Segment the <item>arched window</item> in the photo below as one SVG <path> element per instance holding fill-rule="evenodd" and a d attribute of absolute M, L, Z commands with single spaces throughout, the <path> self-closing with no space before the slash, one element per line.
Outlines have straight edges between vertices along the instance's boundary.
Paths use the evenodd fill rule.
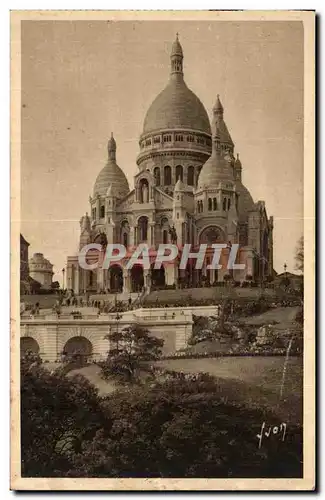
<path fill-rule="evenodd" d="M 171 185 L 171 167 L 169 166 L 165 166 L 164 169 L 164 185 Z"/>
<path fill-rule="evenodd" d="M 177 182 L 180 178 L 180 180 L 183 181 L 183 167 L 181 165 L 177 165 L 176 168 L 176 180 Z"/>
<path fill-rule="evenodd" d="M 100 218 L 104 218 L 105 216 L 105 206 L 101 206 L 100 209 Z"/>
<path fill-rule="evenodd" d="M 187 184 L 191 186 L 194 186 L 194 168 L 193 166 L 189 166 L 187 172 Z"/>
<path fill-rule="evenodd" d="M 215 198 L 213 198 L 213 210 L 216 211 L 217 209 L 217 199 Z"/>
<path fill-rule="evenodd" d="M 96 220 L 96 208 L 93 208 L 92 211 L 92 219 L 95 220 Z"/>
<path fill-rule="evenodd" d="M 163 231 L 163 244 L 167 244 L 168 242 L 168 232 L 165 228 Z"/>
<path fill-rule="evenodd" d="M 148 235 L 148 218 L 144 216 L 143 216 L 139 218 L 138 225 L 139 242 L 147 241 Z"/>
<path fill-rule="evenodd" d="M 223 211 L 226 211 L 227 200 L 225 197 L 223 200 Z"/>
<path fill-rule="evenodd" d="M 198 201 L 197 204 L 197 212 L 200 213 L 200 201 Z"/>
<path fill-rule="evenodd" d="M 229 197 L 228 202 L 228 210 L 229 210 L 231 205 L 231 201 Z"/>
<path fill-rule="evenodd" d="M 212 209 L 212 200 L 210 197 L 208 200 L 208 210 L 211 211 Z"/>
<path fill-rule="evenodd" d="M 121 228 L 121 242 L 127 249 L 129 242 L 129 234 L 130 230 L 128 221 L 126 220 L 125 219 L 122 223 Z"/>
<path fill-rule="evenodd" d="M 209 226 L 202 231 L 199 238 L 199 242 L 202 243 L 212 244 L 223 240 L 224 236 L 219 228 L 218 228 L 214 226 Z"/>
<path fill-rule="evenodd" d="M 160 168 L 158 167 L 157 166 L 154 170 L 154 175 L 156 186 L 160 186 L 161 181 L 160 178 Z"/>

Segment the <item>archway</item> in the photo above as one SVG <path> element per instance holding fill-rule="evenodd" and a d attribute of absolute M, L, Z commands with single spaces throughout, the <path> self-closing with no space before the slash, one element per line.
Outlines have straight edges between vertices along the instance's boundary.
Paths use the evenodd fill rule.
<path fill-rule="evenodd" d="M 93 353 L 93 347 L 90 341 L 86 338 L 82 336 L 77 336 L 69 339 L 66 343 L 63 350 L 63 355 L 71 356 L 77 361 L 85 362 L 89 361 Z"/>
<path fill-rule="evenodd" d="M 129 244 L 129 237 L 130 229 L 129 224 L 127 220 L 123 220 L 121 226 L 121 238 L 120 240 L 123 245 L 127 248 Z"/>
<path fill-rule="evenodd" d="M 182 165 L 177 165 L 176 168 L 176 183 L 179 180 L 183 181 L 183 169 Z"/>
<path fill-rule="evenodd" d="M 161 236 L 160 240 L 161 240 L 163 244 L 167 244 L 169 241 L 169 222 L 167 217 L 162 217 L 160 225 L 161 227 Z"/>
<path fill-rule="evenodd" d="M 159 167 L 155 167 L 154 171 L 154 175 L 156 186 L 160 186 L 161 182 L 160 175 L 160 169 Z"/>
<path fill-rule="evenodd" d="M 194 186 L 194 168 L 193 166 L 189 166 L 187 172 L 187 184 L 191 186 Z"/>
<path fill-rule="evenodd" d="M 142 242 L 147 241 L 148 237 L 148 218 L 144 216 L 141 216 L 138 221 L 138 242 Z"/>
<path fill-rule="evenodd" d="M 144 278 L 143 267 L 138 265 L 136 265 L 131 268 L 131 286 L 132 292 L 141 292 L 144 286 Z"/>
<path fill-rule="evenodd" d="M 164 185 L 166 186 L 171 185 L 171 167 L 167 165 L 167 166 L 164 167 Z"/>
<path fill-rule="evenodd" d="M 157 289 L 164 288 L 165 284 L 166 284 L 165 275 L 165 270 L 163 266 L 161 266 L 159 270 L 154 268 L 154 264 L 152 264 L 151 267 L 151 281 L 152 289 Z"/>
<path fill-rule="evenodd" d="M 35 354 L 39 354 L 40 348 L 38 343 L 34 338 L 30 337 L 22 337 L 20 340 L 20 349 L 21 355 L 25 355 L 30 353 Z"/>
<path fill-rule="evenodd" d="M 203 243 L 211 245 L 211 244 L 219 242 L 225 242 L 223 231 L 219 228 L 215 226 L 208 226 L 202 231 L 199 237 L 199 244 Z"/>
<path fill-rule="evenodd" d="M 110 287 L 110 291 L 114 293 L 118 293 L 122 292 L 123 288 L 123 272 L 120 266 L 116 265 L 109 268 L 110 275 L 110 278 L 109 283 Z"/>

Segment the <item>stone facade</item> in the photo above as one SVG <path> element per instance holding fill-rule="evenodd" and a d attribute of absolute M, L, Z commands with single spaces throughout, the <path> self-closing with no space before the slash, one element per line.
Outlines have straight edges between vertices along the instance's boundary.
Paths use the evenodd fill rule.
<path fill-rule="evenodd" d="M 46 290 L 50 290 L 52 285 L 53 269 L 53 265 L 46 259 L 42 253 L 35 253 L 29 262 L 30 277 L 41 284 L 42 289 Z"/>
<path fill-rule="evenodd" d="M 76 294 L 87 292 L 122 291 L 126 294 L 167 285 L 178 285 L 182 282 L 192 287 L 203 279 L 211 283 L 224 280 L 225 275 L 229 275 L 238 282 L 250 279 L 261 281 L 273 275 L 273 217 L 268 218 L 264 201 L 254 202 L 248 190 L 242 183 L 242 165 L 238 156 L 234 156 L 235 147 L 224 119 L 224 110 L 218 95 L 214 108 L 211 125 L 205 108 L 198 98 L 186 85 L 183 73 L 183 50 L 177 38 L 172 47 L 171 55 L 170 78 L 168 84 L 152 103 L 145 117 L 143 131 L 139 139 L 140 151 L 137 158 L 138 172 L 134 179 L 134 189 L 130 191 L 125 175 L 116 162 L 116 143 L 113 135 L 108 142 L 108 157 L 106 166 L 100 172 L 95 182 L 93 193 L 89 198 L 90 214 L 86 213 L 80 220 L 80 233 L 79 250 L 89 243 L 121 243 L 129 249 L 123 261 L 107 270 L 103 270 L 100 265 L 94 272 L 79 268 L 78 255 L 67 257 L 67 288 L 73 289 Z M 212 249 L 208 250 L 202 271 L 195 269 L 195 259 L 190 260 L 186 270 L 179 271 L 179 259 L 159 270 L 143 270 L 141 266 L 135 267 L 130 271 L 125 271 L 125 265 L 133 248 L 140 243 L 147 243 L 150 248 L 150 258 L 154 260 L 159 243 L 172 243 L 176 241 L 179 248 L 189 242 L 195 251 L 200 244 L 226 243 L 228 248 L 224 249 L 221 258 L 222 269 L 207 269 L 212 259 Z M 245 269 L 231 271 L 226 268 L 232 244 L 239 244 L 240 248 L 236 263 L 244 264 Z M 93 254 L 94 262 L 98 260 L 98 255 Z"/>

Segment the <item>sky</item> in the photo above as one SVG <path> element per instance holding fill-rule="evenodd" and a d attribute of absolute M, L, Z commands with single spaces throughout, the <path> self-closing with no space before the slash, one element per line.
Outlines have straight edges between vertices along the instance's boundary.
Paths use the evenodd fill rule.
<path fill-rule="evenodd" d="M 224 117 L 243 166 L 243 182 L 251 192 L 254 201 L 265 200 L 268 216 L 274 215 L 274 269 L 282 273 L 284 262 L 293 273 L 296 243 L 303 232 L 303 26 L 300 21 L 240 21 L 197 21 L 177 21 L 91 21 L 22 21 L 21 56 L 22 71 L 21 150 L 21 232 L 30 244 L 29 253 L 42 252 L 54 265 L 54 279 L 62 280 L 62 272 L 67 256 L 76 254 L 79 242 L 80 218 L 86 211 L 90 212 L 89 203 L 96 177 L 105 164 L 107 156 L 107 142 L 112 131 L 117 143 L 117 163 L 124 171 L 132 189 L 134 176 L 137 172 L 136 158 L 139 151 L 138 142 L 146 112 L 153 100 L 168 82 L 171 45 L 177 32 L 184 51 L 184 77 L 188 86 L 202 101 L 210 117 L 218 93 L 224 108 Z"/>

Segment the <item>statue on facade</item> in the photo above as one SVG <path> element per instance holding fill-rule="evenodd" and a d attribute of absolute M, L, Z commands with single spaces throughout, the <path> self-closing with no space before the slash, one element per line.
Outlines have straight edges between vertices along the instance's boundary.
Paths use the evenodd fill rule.
<path fill-rule="evenodd" d="M 107 237 L 105 233 L 101 232 L 99 236 L 99 244 L 103 246 L 103 247 L 107 247 L 108 241 L 107 242 Z"/>
<path fill-rule="evenodd" d="M 173 244 L 177 244 L 177 233 L 175 228 L 174 225 L 171 227 L 169 227 L 169 234 L 171 238 L 171 243 Z"/>
<path fill-rule="evenodd" d="M 148 186 L 145 182 L 142 187 L 142 199 L 143 203 L 148 203 L 149 199 L 149 193 Z"/>

